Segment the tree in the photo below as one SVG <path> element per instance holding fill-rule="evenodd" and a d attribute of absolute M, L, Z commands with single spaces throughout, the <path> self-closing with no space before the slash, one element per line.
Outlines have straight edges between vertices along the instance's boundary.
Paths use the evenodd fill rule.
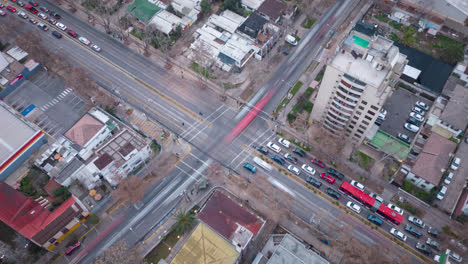
<path fill-rule="evenodd" d="M 452 65 L 454 65 L 458 62 L 463 60 L 464 56 L 463 49 L 463 44 L 459 45 L 458 45 L 454 43 L 450 43 L 442 50 L 441 59 L 446 62 Z"/>
<path fill-rule="evenodd" d="M 145 57 L 150 55 L 149 50 L 150 47 L 153 42 L 154 44 L 154 37 L 157 31 L 157 30 L 153 24 L 150 24 L 145 27 L 143 38 L 143 48 Z"/>
<path fill-rule="evenodd" d="M 229 9 L 230 10 L 237 13 L 241 7 L 240 0 L 224 0 L 223 5 L 223 10 Z"/>
<path fill-rule="evenodd" d="M 403 31 L 402 36 L 401 43 L 405 45 L 410 46 L 414 43 L 416 31 L 413 27 L 409 26 L 410 27 L 405 27 Z"/>
<path fill-rule="evenodd" d="M 141 263 L 143 262 L 139 259 L 134 250 L 130 249 L 128 245 L 125 240 L 121 239 L 103 252 L 96 260 L 95 264 L 115 264 L 113 263 L 126 264 Z"/>
<path fill-rule="evenodd" d="M 193 227 L 194 221 L 195 219 L 193 214 L 189 211 L 190 212 L 180 212 L 176 217 L 177 222 L 172 226 L 172 230 L 177 233 L 181 235 L 185 234 L 187 231 L 191 230 L 192 225 Z"/>
<path fill-rule="evenodd" d="M 209 13 L 211 10 L 211 6 L 210 2 L 209 2 L 206 0 L 202 0 L 200 4 L 201 9 L 201 13 L 204 15 L 209 14 Z"/>
<path fill-rule="evenodd" d="M 120 17 L 118 22 L 118 26 L 119 32 L 125 43 L 126 41 L 127 43 L 130 32 L 129 34 L 128 28 L 132 25 L 132 22 L 129 16 L 127 15 L 123 15 L 125 16 Z"/>
<path fill-rule="evenodd" d="M 71 195 L 67 188 L 68 187 L 62 186 L 60 187 L 54 191 L 54 198 L 58 198 L 60 197 L 64 200 L 66 200 L 71 197 Z"/>
<path fill-rule="evenodd" d="M 134 175 L 121 180 L 116 190 L 112 191 L 112 195 L 116 200 L 120 200 L 124 201 L 127 200 L 131 202 L 131 203 L 135 203 L 139 202 L 143 199 L 145 187 L 145 183 L 143 179 Z"/>
<path fill-rule="evenodd" d="M 103 5 L 98 6 L 97 11 L 99 14 L 99 24 L 103 26 L 106 33 L 109 34 L 111 33 L 111 29 L 110 26 L 111 22 L 112 12 L 111 8 L 107 7 L 106 6 L 102 4 Z"/>

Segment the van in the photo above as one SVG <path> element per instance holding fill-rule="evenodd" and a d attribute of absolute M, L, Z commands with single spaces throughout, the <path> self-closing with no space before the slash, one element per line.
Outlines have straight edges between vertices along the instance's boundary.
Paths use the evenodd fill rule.
<path fill-rule="evenodd" d="M 445 186 L 443 186 L 440 191 L 437 195 L 437 197 L 435 197 L 439 200 L 442 200 L 444 197 L 446 193 L 447 189 L 447 187 Z"/>
<path fill-rule="evenodd" d="M 255 164 L 256 164 L 260 167 L 268 171 L 271 171 L 272 169 L 272 168 L 268 163 L 261 159 L 257 157 L 254 157 L 253 160 Z"/>
<path fill-rule="evenodd" d="M 294 46 L 296 46 L 298 43 L 295 37 L 292 36 L 288 34 L 287 36 L 286 34 L 285 41 L 288 43 Z"/>

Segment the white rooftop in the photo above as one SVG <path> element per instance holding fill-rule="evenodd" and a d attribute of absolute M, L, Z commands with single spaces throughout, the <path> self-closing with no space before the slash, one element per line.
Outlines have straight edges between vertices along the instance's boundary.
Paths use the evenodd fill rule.
<path fill-rule="evenodd" d="M 158 30 L 168 35 L 171 31 L 175 29 L 177 25 L 182 25 L 182 19 L 169 12 L 165 10 L 161 10 L 161 11 L 154 15 L 150 21 L 150 24 L 154 24 L 157 29 Z"/>
<path fill-rule="evenodd" d="M 234 33 L 239 26 L 247 19 L 229 10 L 226 10 L 220 15 L 213 14 L 208 20 L 208 24 L 211 24 L 231 33 Z"/>
<path fill-rule="evenodd" d="M 250 9 L 257 10 L 258 8 L 265 0 L 241 0 L 242 5 L 249 7 Z"/>
<path fill-rule="evenodd" d="M 406 0 L 412 3 L 432 10 L 443 15 L 443 16 L 447 16 L 452 19 L 457 21 L 459 23 L 463 24 L 465 19 L 468 17 L 466 6 L 468 5 L 466 0 Z"/>
<path fill-rule="evenodd" d="M 26 57 L 29 54 L 17 46 L 16 46 L 10 49 L 6 52 L 9 56 L 13 57 L 15 60 L 19 61 Z"/>
<path fill-rule="evenodd" d="M 9 63 L 5 57 L 5 55 L 4 54 L 0 52 L 0 72 L 2 72 L 9 64 Z"/>

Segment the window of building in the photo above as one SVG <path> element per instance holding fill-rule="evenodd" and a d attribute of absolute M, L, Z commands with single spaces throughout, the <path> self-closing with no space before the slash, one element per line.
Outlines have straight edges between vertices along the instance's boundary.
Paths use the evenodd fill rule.
<path fill-rule="evenodd" d="M 370 106 L 373 110 L 377 111 L 378 109 L 378 107 L 376 106 L 372 105 Z"/>
<path fill-rule="evenodd" d="M 51 242 L 49 243 L 54 244 L 57 240 L 55 238 L 51 238 L 48 242 Z"/>
<path fill-rule="evenodd" d="M 368 110 L 367 113 L 373 116 L 375 115 L 375 112 L 371 111 L 372 110 Z"/>
<path fill-rule="evenodd" d="M 359 125 L 359 129 L 360 128 L 365 130 L 367 128 L 365 126 L 361 125 Z"/>
<path fill-rule="evenodd" d="M 359 129 L 358 128 L 357 133 L 361 134 L 365 133 L 361 130 Z"/>
<path fill-rule="evenodd" d="M 367 105 L 367 102 L 366 101 L 362 101 L 360 102 L 364 105 Z"/>
<path fill-rule="evenodd" d="M 354 125 L 356 125 L 356 122 L 352 120 L 351 121 L 350 123 Z"/>
<path fill-rule="evenodd" d="M 357 107 L 361 110 L 364 110 L 364 107 L 362 106 Z"/>
<path fill-rule="evenodd" d="M 361 115 L 363 113 L 359 111 L 356 111 L 357 116 L 358 115 Z"/>
<path fill-rule="evenodd" d="M 360 118 L 357 116 L 353 116 L 353 119 L 358 120 Z"/>
<path fill-rule="evenodd" d="M 370 123 L 364 120 L 361 122 L 366 125 L 370 125 L 368 124 Z"/>
<path fill-rule="evenodd" d="M 421 188 L 425 188 L 427 186 L 423 184 L 422 183 Z"/>
<path fill-rule="evenodd" d="M 349 128 L 354 129 L 354 125 L 349 125 Z"/>
<path fill-rule="evenodd" d="M 365 118 L 369 120 L 372 120 L 372 117 L 366 115 Z"/>

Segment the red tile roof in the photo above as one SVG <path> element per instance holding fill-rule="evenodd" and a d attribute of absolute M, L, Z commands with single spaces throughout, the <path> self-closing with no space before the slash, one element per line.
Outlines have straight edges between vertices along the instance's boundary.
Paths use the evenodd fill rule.
<path fill-rule="evenodd" d="M 96 135 L 105 125 L 95 118 L 89 114 L 85 114 L 77 123 L 64 134 L 67 138 L 76 143 L 82 147 L 84 147 L 88 141 Z"/>
<path fill-rule="evenodd" d="M 102 170 L 103 169 L 113 161 L 112 157 L 107 153 L 103 153 L 99 158 L 94 161 L 94 165 L 100 170 Z"/>
<path fill-rule="evenodd" d="M 239 205 L 237 202 L 229 198 L 224 194 L 220 192 L 215 192 L 210 198 L 200 213 L 199 218 L 224 237 L 230 241 L 237 228 L 236 222 L 237 223 L 243 226 L 252 232 L 254 237 L 256 235 L 265 222 L 260 218 Z"/>

